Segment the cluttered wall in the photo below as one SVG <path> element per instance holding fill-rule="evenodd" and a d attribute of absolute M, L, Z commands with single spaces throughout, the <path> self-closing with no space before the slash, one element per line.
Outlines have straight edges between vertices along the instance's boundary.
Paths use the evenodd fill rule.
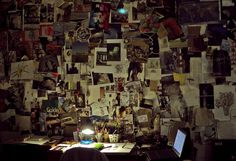
<path fill-rule="evenodd" d="M 236 110 L 236 91 L 235 87 L 236 77 L 236 44 L 235 39 L 236 29 L 235 0 L 229 0 L 134 0 L 40 0 L 0 0 L 0 36 L 0 111 L 1 131 L 16 131 L 50 135 L 63 135 L 67 125 L 72 124 L 80 126 L 82 117 L 90 118 L 97 132 L 122 134 L 123 139 L 129 139 L 152 135 L 155 140 L 158 134 L 171 136 L 170 129 L 174 125 L 189 127 L 193 133 L 198 135 L 201 141 L 211 138 L 235 138 L 234 133 Z"/>

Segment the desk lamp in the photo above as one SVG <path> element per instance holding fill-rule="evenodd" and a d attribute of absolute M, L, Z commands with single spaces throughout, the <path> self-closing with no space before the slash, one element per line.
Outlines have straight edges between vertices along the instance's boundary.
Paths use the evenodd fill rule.
<path fill-rule="evenodd" d="M 94 128 L 91 121 L 89 117 L 84 117 L 82 118 L 81 119 L 81 131 L 80 136 L 81 138 L 80 143 L 83 144 L 89 144 L 93 142 L 94 134 L 95 134 L 94 129 Z"/>

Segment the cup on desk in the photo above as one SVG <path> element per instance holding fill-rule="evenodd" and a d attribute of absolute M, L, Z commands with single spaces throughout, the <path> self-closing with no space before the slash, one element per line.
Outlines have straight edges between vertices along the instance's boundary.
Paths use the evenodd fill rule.
<path fill-rule="evenodd" d="M 77 141 L 78 143 L 79 139 L 78 132 L 76 131 L 74 131 L 73 134 L 74 141 Z"/>
<path fill-rule="evenodd" d="M 100 132 L 96 134 L 95 137 L 97 140 L 97 142 L 103 142 L 103 133 L 100 133 Z"/>
<path fill-rule="evenodd" d="M 112 143 L 118 143 L 119 141 L 119 134 L 109 134 L 109 142 Z"/>

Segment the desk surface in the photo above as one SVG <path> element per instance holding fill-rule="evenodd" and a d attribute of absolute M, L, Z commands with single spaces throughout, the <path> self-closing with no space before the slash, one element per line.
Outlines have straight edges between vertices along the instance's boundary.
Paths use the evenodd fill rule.
<path fill-rule="evenodd" d="M 102 153 L 111 154 L 126 154 L 130 153 L 133 148 L 135 147 L 135 143 L 102 143 L 104 146 L 102 150 L 101 151 Z M 91 148 L 95 148 L 96 143 L 87 144 L 83 144 L 78 143 L 74 144 L 59 144 L 49 150 L 61 150 L 63 152 L 74 147 L 80 147 Z"/>

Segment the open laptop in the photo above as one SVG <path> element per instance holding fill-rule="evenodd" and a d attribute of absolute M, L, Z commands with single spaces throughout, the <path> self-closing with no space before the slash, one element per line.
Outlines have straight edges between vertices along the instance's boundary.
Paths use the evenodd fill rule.
<path fill-rule="evenodd" d="M 186 139 L 186 133 L 185 133 L 179 129 L 178 128 L 176 135 L 173 146 L 170 148 L 161 149 L 151 150 L 146 152 L 147 156 L 147 160 L 145 161 L 166 161 L 170 160 L 172 161 L 176 161 L 180 160 L 181 156 L 183 152 L 184 146 Z"/>

